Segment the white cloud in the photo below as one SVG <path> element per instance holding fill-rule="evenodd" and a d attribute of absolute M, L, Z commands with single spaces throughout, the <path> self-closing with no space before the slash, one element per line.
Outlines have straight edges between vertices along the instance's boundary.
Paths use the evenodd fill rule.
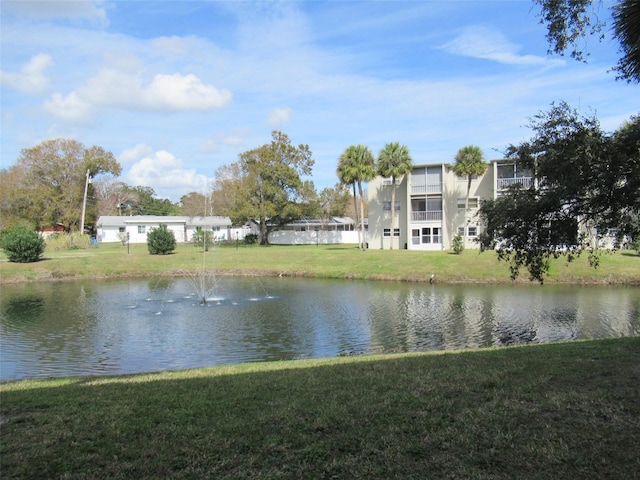
<path fill-rule="evenodd" d="M 287 108 L 275 108 L 269 112 L 267 121 L 270 126 L 275 127 L 281 126 L 289 122 L 291 118 L 291 109 Z"/>
<path fill-rule="evenodd" d="M 45 110 L 59 119 L 71 121 L 79 116 L 78 107 L 82 105 L 82 113 L 87 115 L 94 106 L 114 107 L 136 111 L 174 112 L 181 111 L 208 111 L 225 107 L 231 101 L 232 95 L 228 90 L 220 90 L 213 86 L 205 84 L 193 74 L 185 75 L 178 73 L 170 75 L 157 74 L 150 83 L 145 86 L 140 72 L 133 73 L 113 68 L 103 68 L 83 85 L 63 98 L 59 93 L 54 94 L 50 100 L 45 103 Z M 70 114 L 65 108 L 74 109 Z"/>
<path fill-rule="evenodd" d="M 75 92 L 73 92 L 64 97 L 58 93 L 52 95 L 50 99 L 46 100 L 43 105 L 43 110 L 58 119 L 74 125 L 84 125 L 88 126 L 93 124 L 93 116 L 94 110 L 91 104 L 87 102 L 82 98 L 78 96 Z"/>
<path fill-rule="evenodd" d="M 117 156 L 118 160 L 123 163 L 130 163 L 135 161 L 143 157 L 152 153 L 153 149 L 148 145 L 140 143 L 131 148 L 126 149 Z"/>
<path fill-rule="evenodd" d="M 24 93 L 36 94 L 45 92 L 49 86 L 49 80 L 44 74 L 45 70 L 54 64 L 50 55 L 40 53 L 34 56 L 21 68 L 20 72 L 10 72 L 0 71 L 0 85 L 17 90 Z"/>
<path fill-rule="evenodd" d="M 453 54 L 475 58 L 489 60 L 504 64 L 513 65 L 533 66 L 550 65 L 562 65 L 566 62 L 556 59 L 551 60 L 545 57 L 532 55 L 522 55 L 518 53 L 521 47 L 511 42 L 501 33 L 495 30 L 481 26 L 474 26 L 468 28 L 453 40 L 441 46 L 440 49 Z"/>
<path fill-rule="evenodd" d="M 144 157 L 133 165 L 126 175 L 127 183 L 136 186 L 151 186 L 159 197 L 173 197 L 182 195 L 192 191 L 201 191 L 208 185 L 209 179 L 205 176 L 197 173 L 196 169 L 184 169 L 182 161 L 169 152 L 161 150 L 149 156 Z"/>
<path fill-rule="evenodd" d="M 171 75 L 156 75 L 147 89 L 142 91 L 144 101 L 152 110 L 166 110 L 170 111 L 191 110 L 207 111 L 224 107 L 231 101 L 232 95 L 228 90 L 219 90 L 213 86 L 203 84 L 199 78 L 191 74 L 185 76 L 180 74 Z"/>

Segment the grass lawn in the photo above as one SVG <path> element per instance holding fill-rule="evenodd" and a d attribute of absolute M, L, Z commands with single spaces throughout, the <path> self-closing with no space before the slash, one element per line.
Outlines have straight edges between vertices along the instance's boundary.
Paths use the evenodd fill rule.
<path fill-rule="evenodd" d="M 0 282 L 38 281 L 96 277 L 171 275 L 200 266 L 205 262 L 206 268 L 214 268 L 221 274 L 281 275 L 338 278 L 419 281 L 428 281 L 433 274 L 435 282 L 483 282 L 487 283 L 510 282 L 508 264 L 499 261 L 493 252 L 480 253 L 476 250 L 465 250 L 461 256 L 446 252 L 426 252 L 402 250 L 371 250 L 362 252 L 352 245 L 292 246 L 272 246 L 268 247 L 227 245 L 213 249 L 204 256 L 200 248 L 189 245 L 179 245 L 174 254 L 164 256 L 150 255 L 145 245 L 131 245 L 130 249 L 119 244 L 103 244 L 95 249 L 46 252 L 42 261 L 28 264 L 9 263 L 0 252 Z M 547 282 L 611 284 L 640 284 L 640 255 L 629 251 L 602 254 L 599 268 L 595 269 L 589 266 L 586 255 L 570 263 L 561 258 L 553 261 Z M 519 281 L 529 283 L 527 272 L 523 270 Z"/>
<path fill-rule="evenodd" d="M 411 354 L 253 364 L 130 376 L 32 380 L 0 383 L 1 405 L 0 471 L 3 479 L 98 479 L 214 478 L 219 479 L 391 479 L 638 479 L 640 462 L 640 337 L 437 354 Z"/>

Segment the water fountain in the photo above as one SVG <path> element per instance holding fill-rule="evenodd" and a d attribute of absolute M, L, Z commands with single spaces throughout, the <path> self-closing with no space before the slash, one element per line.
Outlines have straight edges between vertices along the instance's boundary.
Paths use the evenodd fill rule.
<path fill-rule="evenodd" d="M 207 299 L 215 289 L 218 283 L 218 280 L 213 270 L 208 270 L 204 267 L 198 267 L 190 271 L 185 270 L 180 272 L 183 277 L 187 279 L 198 297 L 200 305 L 207 305 Z"/>
<path fill-rule="evenodd" d="M 202 241 L 202 265 L 192 270 L 184 270 L 180 272 L 182 276 L 188 280 L 191 286 L 195 291 L 198 297 L 200 305 L 206 305 L 208 296 L 211 294 L 218 284 L 218 280 L 214 268 L 207 268 L 206 263 L 206 256 L 211 247 L 215 246 L 210 232 L 204 229 L 197 232 L 196 237 L 196 243 Z"/>

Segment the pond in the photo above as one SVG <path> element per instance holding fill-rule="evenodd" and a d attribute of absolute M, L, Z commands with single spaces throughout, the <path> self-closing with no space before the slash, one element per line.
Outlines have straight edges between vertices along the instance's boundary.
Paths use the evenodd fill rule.
<path fill-rule="evenodd" d="M 186 277 L 165 278 L 2 285 L 0 292 L 0 380 L 8 380 L 37 377 L 135 373 L 261 361 L 283 360 L 377 353 L 446 350 L 638 335 L 640 331 L 640 287 L 615 287 L 480 285 L 454 285 L 251 277 L 219 277 L 203 305 Z"/>

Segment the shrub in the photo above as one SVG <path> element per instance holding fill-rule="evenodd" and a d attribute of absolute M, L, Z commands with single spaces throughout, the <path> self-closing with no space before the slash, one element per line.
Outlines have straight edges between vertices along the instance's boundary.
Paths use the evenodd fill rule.
<path fill-rule="evenodd" d="M 5 252 L 10 262 L 23 263 L 35 262 L 39 260 L 45 248 L 45 241 L 39 234 L 32 230 L 25 227 L 16 227 L 5 232 L 2 236 L 2 248 Z"/>
<path fill-rule="evenodd" d="M 160 224 L 158 228 L 151 230 L 147 235 L 147 246 L 151 255 L 156 254 L 165 255 L 173 252 L 176 247 L 176 241 L 173 232 L 168 229 L 166 224 Z"/>
<path fill-rule="evenodd" d="M 194 233 L 192 239 L 195 245 L 199 247 L 204 247 L 207 251 L 209 246 L 213 245 L 213 232 L 209 230 L 204 230 L 199 226 Z"/>
<path fill-rule="evenodd" d="M 452 247 L 455 253 L 457 254 L 461 254 L 464 249 L 464 245 L 462 236 L 460 234 L 456 234 L 453 239 L 452 243 Z"/>
<path fill-rule="evenodd" d="M 256 234 L 247 234 L 244 239 L 245 244 L 252 245 L 258 242 L 258 235 Z"/>

